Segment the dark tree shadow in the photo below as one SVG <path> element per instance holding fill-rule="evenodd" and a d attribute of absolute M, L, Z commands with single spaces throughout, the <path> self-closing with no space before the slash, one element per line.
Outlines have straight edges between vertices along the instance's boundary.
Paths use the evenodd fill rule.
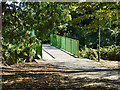
<path fill-rule="evenodd" d="M 8 73 L 10 74 L 8 74 L 2 75 L 2 82 L 3 82 L 2 86 L 2 90 L 29 90 L 27 89 L 34 90 L 42 90 L 40 89 L 47 90 L 64 90 L 68 89 L 73 90 L 116 90 L 120 89 L 119 87 L 120 83 L 120 81 L 118 80 L 98 79 L 92 79 L 84 77 L 85 78 L 80 78 L 72 79 L 68 76 L 63 76 L 58 73 L 66 74 L 82 72 L 97 72 L 101 71 L 102 72 L 107 71 L 111 71 L 107 69 L 93 69 L 95 70 L 88 69 L 84 69 L 76 71 L 73 70 L 69 71 L 66 70 L 64 71 L 57 70 L 59 71 L 53 70 L 48 70 L 42 71 L 44 70 L 39 70 L 40 67 L 41 68 L 43 67 L 41 66 L 37 66 L 37 64 L 32 64 L 28 66 L 31 68 L 38 68 L 39 69 L 38 70 L 32 70 L 32 69 L 28 71 L 24 70 L 22 70 L 22 71 L 18 69 L 14 70 L 6 68 L 5 67 L 3 72 Z M 23 69 L 25 67 L 24 65 Z M 26 66 L 27 68 L 29 67 L 27 66 Z M 21 67 L 22 69 L 22 66 Z"/>

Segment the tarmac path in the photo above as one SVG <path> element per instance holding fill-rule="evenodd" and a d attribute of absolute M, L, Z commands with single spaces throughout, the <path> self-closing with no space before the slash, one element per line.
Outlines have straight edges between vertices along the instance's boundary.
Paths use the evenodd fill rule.
<path fill-rule="evenodd" d="M 93 61 L 88 59 L 82 58 L 76 58 L 70 55 L 62 50 L 59 49 L 55 47 L 48 44 L 43 44 L 42 48 L 43 50 L 42 49 L 43 59 L 45 60 L 37 60 L 38 63 L 47 64 L 51 65 L 57 68 L 62 69 L 69 70 L 69 72 L 66 72 L 71 74 L 71 78 L 76 78 L 80 77 L 83 78 L 85 77 L 93 79 L 102 79 L 117 80 L 119 79 L 119 73 L 118 75 L 119 71 L 118 70 L 114 70 L 101 66 L 99 62 Z"/>

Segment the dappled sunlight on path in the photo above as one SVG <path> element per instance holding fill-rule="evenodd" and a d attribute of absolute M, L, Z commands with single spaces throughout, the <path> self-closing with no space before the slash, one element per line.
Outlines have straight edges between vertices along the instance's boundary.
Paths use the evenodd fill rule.
<path fill-rule="evenodd" d="M 71 76 L 72 76 L 71 73 L 75 73 L 78 72 L 74 70 L 70 70 L 58 69 L 54 68 L 54 66 L 39 64 L 35 62 L 31 62 L 31 63 L 18 64 L 9 66 L 2 66 L 2 89 L 5 90 L 24 90 L 28 89 L 33 90 L 42 90 L 40 89 L 50 90 L 48 89 L 54 90 L 58 89 L 59 90 L 74 89 L 78 89 L 78 90 L 82 89 L 87 90 L 89 89 L 96 90 L 94 89 L 98 90 L 98 87 L 101 90 L 116 90 L 120 89 L 119 87 L 120 81 L 115 80 L 101 79 L 93 79 L 85 77 L 83 78 L 79 77 L 79 78 L 72 79 Z M 87 70 L 86 71 L 87 73 Z"/>
<path fill-rule="evenodd" d="M 76 58 L 66 53 L 59 49 L 58 49 L 55 47 L 48 44 L 43 44 L 43 57 L 44 61 L 39 60 L 35 60 L 39 63 L 40 63 L 53 66 L 56 68 L 61 69 L 72 70 L 72 71 L 68 73 L 72 74 L 71 78 L 85 77 L 95 79 L 101 79 L 101 78 L 103 79 L 118 80 L 119 76 L 118 78 L 118 74 L 119 70 L 115 70 L 109 69 L 105 67 L 101 66 L 99 62 L 96 62 L 88 59 L 82 58 Z"/>

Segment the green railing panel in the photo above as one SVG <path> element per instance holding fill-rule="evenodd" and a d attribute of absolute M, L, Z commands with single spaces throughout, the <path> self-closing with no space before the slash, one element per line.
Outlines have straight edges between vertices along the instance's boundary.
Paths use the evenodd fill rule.
<path fill-rule="evenodd" d="M 57 47 L 60 48 L 61 48 L 61 37 L 57 35 L 56 34 L 57 38 Z"/>
<path fill-rule="evenodd" d="M 77 57 L 78 54 L 78 45 L 76 40 L 75 39 L 74 44 L 75 49 L 74 53 Z"/>
<path fill-rule="evenodd" d="M 72 42 L 72 38 L 70 41 L 71 45 L 71 49 L 70 53 L 72 54 L 72 47 L 73 49 Z"/>
<path fill-rule="evenodd" d="M 72 40 L 72 54 L 76 56 L 79 56 L 79 42 L 76 40 Z"/>
<path fill-rule="evenodd" d="M 52 46 L 53 42 L 53 34 L 51 34 L 50 37 L 50 43 Z"/>
<path fill-rule="evenodd" d="M 65 51 L 65 37 L 61 37 L 61 49 L 64 49 Z"/>
<path fill-rule="evenodd" d="M 64 37 L 57 35 L 55 35 L 51 34 L 50 37 L 50 44 L 56 46 L 58 48 L 60 48 L 64 50 L 69 52 L 75 56 L 79 57 L 79 41 L 77 40 L 72 39 Z"/>
<path fill-rule="evenodd" d="M 53 45 L 56 46 L 57 44 L 57 42 L 56 35 L 53 35 Z"/>
<path fill-rule="evenodd" d="M 42 44 L 43 43 L 39 42 L 39 46 L 38 44 L 35 48 L 36 52 L 37 50 L 37 55 L 40 55 L 42 59 Z"/>
<path fill-rule="evenodd" d="M 79 41 L 78 39 L 76 43 L 77 47 L 77 54 L 75 54 L 79 57 L 80 56 L 79 51 Z"/>
<path fill-rule="evenodd" d="M 72 40 L 72 53 L 74 56 L 74 40 Z"/>
<path fill-rule="evenodd" d="M 71 52 L 71 39 L 70 38 L 66 38 L 66 51 Z"/>

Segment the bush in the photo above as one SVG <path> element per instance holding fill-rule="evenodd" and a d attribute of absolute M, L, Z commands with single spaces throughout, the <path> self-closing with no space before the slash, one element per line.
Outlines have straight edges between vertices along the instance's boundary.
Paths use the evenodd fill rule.
<path fill-rule="evenodd" d="M 3 64 L 7 64 L 9 65 L 17 63 L 28 62 L 33 60 L 36 56 L 41 55 L 41 51 L 40 53 L 41 47 L 41 41 L 36 38 L 37 37 L 30 36 L 29 37 L 28 36 L 26 40 L 26 38 L 22 38 L 24 39 L 20 41 L 16 40 L 17 41 L 12 43 L 8 42 L 4 42 L 4 39 L 2 42 L 2 53 L 3 59 L 2 57 L 3 61 L 2 59 Z"/>
<path fill-rule="evenodd" d="M 107 46 L 102 48 L 101 46 L 101 52 L 100 50 L 101 54 L 101 59 L 115 60 L 120 61 L 120 46 Z M 85 58 L 88 58 L 93 60 L 97 60 L 98 58 L 98 50 L 96 49 L 89 48 L 85 47 L 85 49 L 82 49 L 80 53 L 80 57 L 81 56 Z"/>
<path fill-rule="evenodd" d="M 101 48 L 101 58 L 104 59 L 115 60 L 119 61 L 120 59 L 120 46 L 106 46 L 108 47 Z"/>
<path fill-rule="evenodd" d="M 85 57 L 83 58 L 88 58 L 92 60 L 94 60 L 98 59 L 98 57 L 97 53 L 95 49 L 85 47 L 85 49 L 82 49 L 81 53 L 80 51 L 80 56 Z"/>

